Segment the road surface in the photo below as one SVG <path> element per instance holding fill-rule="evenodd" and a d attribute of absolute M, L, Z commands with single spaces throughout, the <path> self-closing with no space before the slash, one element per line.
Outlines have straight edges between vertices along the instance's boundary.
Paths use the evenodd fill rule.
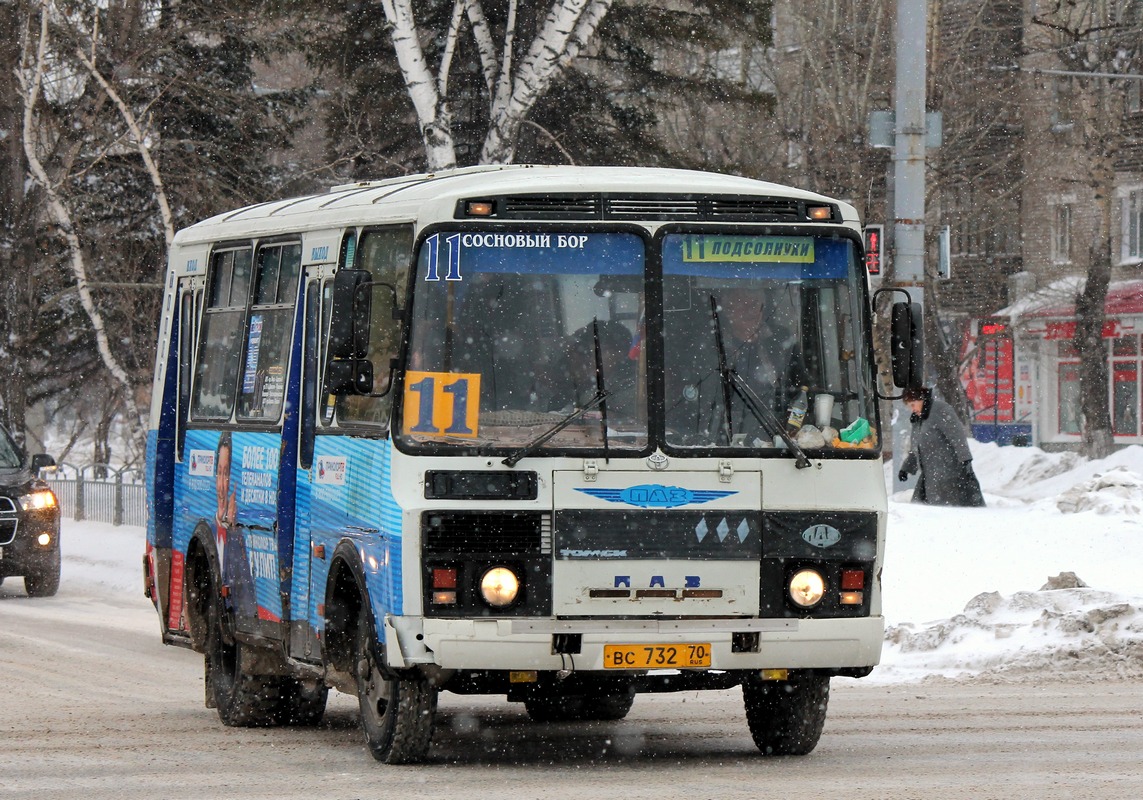
<path fill-rule="evenodd" d="M 354 699 L 333 693 L 326 721 L 317 729 L 226 729 L 202 702 L 202 657 L 160 644 L 157 619 L 142 596 L 97 596 L 64 587 L 56 598 L 25 598 L 19 579 L 0 586 L 0 796 L 10 799 L 151 800 L 155 798 L 524 798 L 699 799 L 712 798 L 1036 798 L 1126 798 L 1143 796 L 1143 686 L 1132 682 L 1026 676 L 1019 682 L 964 681 L 882 685 L 834 679 L 829 720 L 819 747 L 808 758 L 759 757 L 746 728 L 739 691 L 640 696 L 623 722 L 544 725 L 531 722 L 520 705 L 444 693 L 429 764 L 393 768 L 373 762 L 362 745 Z"/>

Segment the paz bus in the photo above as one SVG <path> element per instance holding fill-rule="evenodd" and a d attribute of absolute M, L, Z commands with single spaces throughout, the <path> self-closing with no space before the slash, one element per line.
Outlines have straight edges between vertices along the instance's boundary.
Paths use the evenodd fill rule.
<path fill-rule="evenodd" d="M 339 186 L 324 194 L 258 204 L 218 215 L 178 232 L 169 253 L 147 444 L 148 512 L 144 580 L 167 642 L 205 657 L 205 701 L 227 726 L 312 725 L 321 720 L 330 688 L 358 697 L 365 741 L 374 758 L 389 763 L 417 762 L 429 755 L 438 693 L 502 695 L 536 721 L 621 720 L 639 693 L 741 687 L 747 728 L 765 754 L 808 754 L 822 735 L 831 676 L 865 677 L 879 661 L 884 629 L 880 587 L 886 515 L 870 293 L 855 208 L 817 194 L 739 177 L 666 169 L 496 165 Z M 898 387 L 916 383 L 920 360 L 916 305 L 893 304 L 893 375 Z"/>

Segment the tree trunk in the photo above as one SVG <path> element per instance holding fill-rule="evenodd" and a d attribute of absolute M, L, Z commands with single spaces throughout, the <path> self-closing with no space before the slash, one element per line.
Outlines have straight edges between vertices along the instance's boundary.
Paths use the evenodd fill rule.
<path fill-rule="evenodd" d="M 1091 248 L 1091 260 L 1084 288 L 1077 297 L 1075 342 L 1080 358 L 1080 400 L 1083 417 L 1083 448 L 1085 455 L 1094 459 L 1106 457 L 1114 450 L 1109 407 L 1107 350 L 1102 335 L 1105 318 L 1105 304 L 1111 269 L 1109 248 L 1105 240 L 1096 245 Z"/>
<path fill-rule="evenodd" d="M 24 189 L 26 171 L 21 138 L 15 133 L 20 130 L 23 111 L 23 102 L 16 76 L 21 54 L 21 31 L 26 20 L 22 3 L 0 3 L 0 28 L 10 33 L 0 38 L 0 129 L 8 132 L 0 146 L 0 284 L 0 330 L 5 331 L 0 346 L 0 413 L 0 418 L 21 445 L 25 442 L 28 383 L 24 350 L 33 316 L 28 311 L 36 306 L 27 293 L 31 271 L 25 268 L 25 259 L 34 229 L 26 218 L 32 205 Z"/>

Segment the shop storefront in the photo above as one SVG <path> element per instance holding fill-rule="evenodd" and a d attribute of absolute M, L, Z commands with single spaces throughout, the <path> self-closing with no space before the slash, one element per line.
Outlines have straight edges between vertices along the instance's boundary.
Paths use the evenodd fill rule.
<path fill-rule="evenodd" d="M 965 340 L 962 379 L 972 406 L 972 432 L 978 440 L 1005 443 L 1030 443 L 1050 448 L 1080 444 L 1083 427 L 1079 380 L 1079 354 L 1074 342 L 1076 324 L 1074 306 L 1067 298 L 1074 297 L 1074 280 L 1063 285 L 1057 284 L 1028 297 L 986 320 L 977 320 Z M 1114 441 L 1121 445 L 1143 443 L 1140 382 L 1143 353 L 1143 280 L 1113 282 L 1108 292 L 1102 336 L 1108 367 L 1108 386 Z"/>

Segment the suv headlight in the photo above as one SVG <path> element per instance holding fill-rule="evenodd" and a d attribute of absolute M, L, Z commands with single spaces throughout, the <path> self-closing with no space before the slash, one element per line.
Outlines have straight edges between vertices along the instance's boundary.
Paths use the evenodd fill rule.
<path fill-rule="evenodd" d="M 39 510 L 53 508 L 57 506 L 57 500 L 53 492 L 49 489 L 42 489 L 19 497 L 19 503 L 22 510 L 26 511 Z"/>

